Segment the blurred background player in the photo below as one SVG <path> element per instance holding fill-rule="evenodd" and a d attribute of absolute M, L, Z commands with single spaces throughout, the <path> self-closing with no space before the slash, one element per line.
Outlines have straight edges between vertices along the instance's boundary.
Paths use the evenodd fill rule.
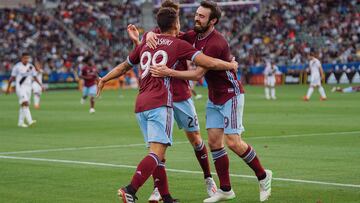
<path fill-rule="evenodd" d="M 87 97 L 90 96 L 90 108 L 89 112 L 92 113 L 90 114 L 95 113 L 95 107 L 94 109 L 95 103 L 95 98 L 97 90 L 96 81 L 97 83 L 98 78 L 98 74 L 96 66 L 94 64 L 91 59 L 91 56 L 86 56 L 83 60 L 84 65 L 81 70 L 81 72 L 79 78 L 83 79 L 84 80 L 83 89 L 82 88 L 83 95 L 80 102 L 82 104 L 84 104 Z"/>
<path fill-rule="evenodd" d="M 310 86 L 305 97 L 304 96 L 304 101 L 309 101 L 310 98 L 313 92 L 315 87 L 317 87 L 321 97 L 320 98 L 322 101 L 327 99 L 324 88 L 322 87 L 321 83 L 325 76 L 321 63 L 316 57 L 315 59 L 316 54 L 315 50 L 311 49 L 310 53 L 308 55 L 309 64 L 310 72 Z"/>
<path fill-rule="evenodd" d="M 331 91 L 333 92 L 337 92 L 348 93 L 360 92 L 360 86 L 350 86 L 345 88 L 337 87 L 333 87 Z"/>
<path fill-rule="evenodd" d="M 16 93 L 18 97 L 20 106 L 19 113 L 18 126 L 26 128 L 36 123 L 36 120 L 33 120 L 31 114 L 29 106 L 31 94 L 32 87 L 32 83 L 33 79 L 38 83 L 41 88 L 43 86 L 36 77 L 35 67 L 29 63 L 30 59 L 30 55 L 27 53 L 23 53 L 21 57 L 21 61 L 15 64 L 12 70 L 10 79 L 9 79 L 6 93 L 9 94 L 10 92 L 11 84 L 15 79 L 16 85 Z"/>
<path fill-rule="evenodd" d="M 32 87 L 33 97 L 34 107 L 35 109 L 39 109 L 40 107 L 40 99 L 42 92 L 42 87 L 35 81 L 32 82 Z M 39 82 L 42 83 L 43 71 L 42 66 L 39 60 L 36 60 L 35 63 L 35 67 L 36 77 Z"/>
<path fill-rule="evenodd" d="M 275 63 L 271 61 L 272 62 L 267 61 L 269 62 L 266 62 L 266 66 L 264 72 L 263 71 L 264 76 L 265 94 L 265 98 L 268 100 L 272 99 L 275 100 L 276 98 L 275 92 L 276 78 L 276 73 L 280 71 L 279 70 Z"/>

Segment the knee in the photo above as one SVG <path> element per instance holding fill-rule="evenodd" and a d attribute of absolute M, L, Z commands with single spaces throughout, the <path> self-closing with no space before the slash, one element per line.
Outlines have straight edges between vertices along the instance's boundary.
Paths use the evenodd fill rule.
<path fill-rule="evenodd" d="M 222 140 L 210 139 L 209 137 L 208 142 L 209 147 L 211 150 L 218 149 L 219 149 L 224 147 L 221 141 Z"/>
<path fill-rule="evenodd" d="M 236 142 L 236 140 L 227 139 L 226 141 L 226 145 L 229 146 L 227 147 L 233 151 L 238 151 L 235 149 L 239 148 L 240 143 Z"/>
<path fill-rule="evenodd" d="M 203 142 L 202 138 L 201 137 L 199 132 L 186 132 L 188 139 L 192 146 L 195 147 Z"/>

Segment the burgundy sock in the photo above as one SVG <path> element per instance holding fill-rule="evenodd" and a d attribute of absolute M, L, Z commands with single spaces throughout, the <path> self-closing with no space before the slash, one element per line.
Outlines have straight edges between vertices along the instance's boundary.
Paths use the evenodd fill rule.
<path fill-rule="evenodd" d="M 138 165 L 135 173 L 132 178 L 131 185 L 136 191 L 143 185 L 153 172 L 157 166 L 159 162 L 159 159 L 157 155 L 153 153 L 149 153 Z"/>
<path fill-rule="evenodd" d="M 163 197 L 170 194 L 168 184 L 167 176 L 165 166 L 165 160 L 163 160 L 155 169 L 152 175 L 154 180 L 154 186 L 158 188 L 160 195 Z"/>
<path fill-rule="evenodd" d="M 206 146 L 203 141 L 202 143 L 198 145 L 194 148 L 195 154 L 200 165 L 203 171 L 204 176 L 204 180 L 205 179 L 209 177 L 213 177 L 211 175 L 209 163 L 208 156 L 208 154 Z"/>
<path fill-rule="evenodd" d="M 224 191 L 229 191 L 231 190 L 231 186 L 229 172 L 229 159 L 226 151 L 225 148 L 220 148 L 222 149 L 213 150 L 211 151 L 218 177 L 219 177 L 220 185 L 220 189 Z"/>
<path fill-rule="evenodd" d="M 257 156 L 255 151 L 249 144 L 248 147 L 245 153 L 244 153 L 240 156 L 249 166 L 255 173 L 259 181 L 265 178 L 266 177 L 266 173 L 260 162 L 260 161 Z"/>

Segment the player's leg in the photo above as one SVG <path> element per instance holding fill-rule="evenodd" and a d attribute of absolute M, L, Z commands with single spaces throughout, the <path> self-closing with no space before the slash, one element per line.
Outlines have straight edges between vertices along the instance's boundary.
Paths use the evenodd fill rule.
<path fill-rule="evenodd" d="M 86 99 L 87 99 L 89 90 L 89 88 L 84 85 L 82 91 L 82 96 L 80 102 L 82 104 L 84 104 Z"/>
<path fill-rule="evenodd" d="M 22 89 L 18 89 L 17 88 L 16 93 L 18 97 L 20 107 L 19 108 L 18 126 L 21 127 L 28 127 L 25 123 L 25 119 L 24 106 L 26 106 L 26 100 L 24 95 L 24 91 L 23 93 Z"/>
<path fill-rule="evenodd" d="M 149 149 L 149 153 L 139 164 L 134 175 L 130 184 L 118 190 L 118 195 L 122 198 L 123 202 L 127 202 L 127 196 L 131 200 L 136 198 L 135 195 L 137 191 L 146 181 L 156 170 L 161 163 L 161 160 L 165 160 L 165 154 L 167 146 L 172 144 L 172 132 L 173 116 L 172 109 L 167 107 L 158 108 L 140 113 L 137 114 L 137 117 L 139 124 L 144 136 L 144 140 L 148 143 Z M 167 179 L 162 181 L 164 182 L 161 188 L 167 187 Z M 167 196 L 171 198 L 170 194 Z M 158 178 L 161 178 L 160 174 Z M 166 199 L 163 197 L 164 201 Z M 165 170 L 162 171 L 165 173 Z"/>
<path fill-rule="evenodd" d="M 89 112 L 91 113 L 95 113 L 95 99 L 97 88 L 97 87 L 98 86 L 94 85 L 90 87 L 88 91 L 89 91 L 88 94 L 90 97 L 90 108 Z"/>
<path fill-rule="evenodd" d="M 270 91 L 268 79 L 266 76 L 264 80 L 265 88 L 265 98 L 269 100 L 270 98 Z"/>
<path fill-rule="evenodd" d="M 220 183 L 220 187 L 215 194 L 211 197 L 204 200 L 204 202 L 216 202 L 235 198 L 235 194 L 232 189 L 231 186 L 229 171 L 229 159 L 226 150 L 224 146 L 224 128 L 223 130 L 224 124 L 224 117 L 219 110 L 222 107 L 215 105 L 210 101 L 208 101 L 206 111 L 206 126 L 208 134 L 208 142 L 212 155 L 217 175 Z"/>
<path fill-rule="evenodd" d="M 270 82 L 270 87 L 271 97 L 274 101 L 276 98 L 276 90 L 275 89 L 276 81 L 275 77 L 272 77 L 271 81 Z"/>
<path fill-rule="evenodd" d="M 34 100 L 33 98 L 34 102 L 34 107 L 35 109 L 39 109 L 40 107 L 40 93 L 38 93 L 34 92 Z"/>
<path fill-rule="evenodd" d="M 191 98 L 182 102 L 174 102 L 173 107 L 174 105 L 174 117 L 180 129 L 184 129 L 186 135 L 191 145 L 193 146 L 195 154 L 204 173 L 204 178 L 212 177 L 211 176 L 206 145 L 204 143 L 200 134 L 200 129 L 197 115 L 195 107 Z"/>
<path fill-rule="evenodd" d="M 35 109 L 39 109 L 40 107 L 40 98 L 42 91 L 42 90 L 39 84 L 35 83 L 32 84 L 33 94 L 34 94 L 33 97 L 34 107 Z"/>
<path fill-rule="evenodd" d="M 306 95 L 304 98 L 305 101 L 308 101 L 310 98 L 314 90 L 314 87 L 311 85 L 310 85 Z"/>
<path fill-rule="evenodd" d="M 225 129 L 224 130 L 226 145 L 235 153 L 253 170 L 259 181 L 260 185 L 260 200 L 262 201 L 267 200 L 271 193 L 271 171 L 269 171 L 269 176 L 262 166 L 258 157 L 254 149 L 249 145 L 241 139 L 241 134 L 245 131 L 242 121 L 244 105 L 244 95 L 242 94 L 232 98 L 232 99 L 225 103 L 223 110 L 223 113 L 228 121 L 225 125 Z M 268 181 L 266 183 L 267 185 L 270 180 L 270 185 L 267 186 L 265 191 L 261 189 L 264 181 Z"/>
<path fill-rule="evenodd" d="M 22 96 L 22 107 L 24 115 L 25 120 L 29 126 L 30 126 L 36 123 L 36 121 L 32 119 L 32 117 L 29 106 L 29 103 L 31 95 L 31 87 L 23 87 L 21 88 Z"/>
<path fill-rule="evenodd" d="M 320 96 L 320 100 L 326 100 L 327 98 L 325 91 L 321 84 L 319 84 L 318 90 L 320 94 L 321 98 Z"/>

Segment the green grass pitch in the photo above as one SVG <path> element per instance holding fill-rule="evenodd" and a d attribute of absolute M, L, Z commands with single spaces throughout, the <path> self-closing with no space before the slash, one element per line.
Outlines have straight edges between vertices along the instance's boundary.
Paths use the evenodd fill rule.
<path fill-rule="evenodd" d="M 26 129 L 17 128 L 18 105 L 16 95 L 0 95 L 0 203 L 45 202 L 119 202 L 116 196 L 117 189 L 129 182 L 136 165 L 147 152 L 133 112 L 136 90 L 125 90 L 121 99 L 118 91 L 105 91 L 101 99 L 97 100 L 95 114 L 90 116 L 88 104 L 80 105 L 80 93 L 76 91 L 58 91 L 46 92 L 42 97 L 41 110 L 31 109 L 32 115 L 38 122 L 34 127 Z M 330 86 L 326 86 L 328 101 L 319 101 L 319 93 L 315 91 L 309 103 L 301 100 L 308 86 L 295 85 L 277 87 L 277 101 L 268 101 L 264 99 L 262 87 L 246 86 L 245 107 L 243 121 L 246 131 L 243 135 L 244 140 L 253 145 L 265 167 L 273 170 L 274 175 L 272 195 L 268 202 L 283 202 L 290 203 L 299 202 L 320 203 L 338 202 L 343 203 L 360 202 L 360 93 L 346 94 L 330 93 Z M 186 141 L 184 134 L 174 126 L 174 146 L 170 147 L 167 153 L 167 164 L 170 189 L 174 197 L 178 198 L 184 203 L 200 203 L 206 196 L 203 178 L 191 147 Z M 232 203 L 245 202 L 259 202 L 258 185 L 251 170 L 241 160 L 228 150 L 230 157 L 230 166 L 232 185 L 237 197 Z M 202 136 L 206 140 L 205 119 L 205 99 L 195 101 L 202 130 Z M 152 178 L 137 193 L 140 203 L 145 203 L 152 190 Z M 198 87 L 199 92 L 206 95 L 207 89 Z M 211 160 L 212 171 L 215 171 Z M 217 176 L 213 177 L 218 182 Z"/>

